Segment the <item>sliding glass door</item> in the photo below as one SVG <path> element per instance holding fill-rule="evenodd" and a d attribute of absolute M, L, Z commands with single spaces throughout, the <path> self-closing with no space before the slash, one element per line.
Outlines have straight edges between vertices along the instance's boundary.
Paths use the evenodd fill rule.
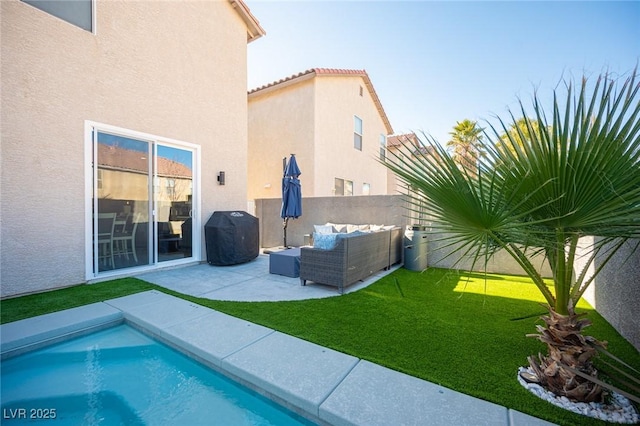
<path fill-rule="evenodd" d="M 91 132 L 93 153 L 92 230 L 93 276 L 122 269 L 152 265 L 162 262 L 182 260 L 194 256 L 192 251 L 194 235 L 192 231 L 194 192 L 194 166 L 195 154 L 192 149 L 152 139 L 96 128 Z"/>
<path fill-rule="evenodd" d="M 192 228 L 193 196 L 193 154 L 190 150 L 159 144 L 156 151 L 157 189 L 156 193 L 157 243 L 157 259 L 161 262 L 184 258 L 192 256 Z"/>

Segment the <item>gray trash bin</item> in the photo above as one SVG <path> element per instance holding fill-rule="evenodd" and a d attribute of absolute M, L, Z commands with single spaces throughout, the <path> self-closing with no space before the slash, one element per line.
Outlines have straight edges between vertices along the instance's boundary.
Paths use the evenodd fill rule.
<path fill-rule="evenodd" d="M 427 234 L 426 227 L 422 225 L 417 225 L 411 227 L 405 231 L 404 242 L 404 268 L 414 271 L 421 271 L 427 268 Z"/>

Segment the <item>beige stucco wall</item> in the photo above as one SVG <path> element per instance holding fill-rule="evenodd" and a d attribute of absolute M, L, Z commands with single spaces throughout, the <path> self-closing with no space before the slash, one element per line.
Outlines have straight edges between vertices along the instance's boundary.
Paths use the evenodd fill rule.
<path fill-rule="evenodd" d="M 345 76 L 321 76 L 316 78 L 317 89 L 316 102 L 316 132 L 315 155 L 316 160 L 314 196 L 333 196 L 334 178 L 340 178 L 353 181 L 353 195 L 362 195 L 362 187 L 365 182 L 370 184 L 370 195 L 387 195 L 387 169 L 376 161 L 379 155 L 380 135 L 387 134 L 386 128 L 370 94 L 361 77 Z M 362 152 L 354 148 L 354 114 L 363 120 L 363 133 Z M 363 95 L 359 96 L 361 86 Z"/>
<path fill-rule="evenodd" d="M 602 268 L 592 284 L 586 290 L 584 297 L 596 310 L 630 342 L 640 351 L 640 249 L 638 240 L 628 240 L 619 250 L 604 266 L 603 262 L 606 257 L 606 253 L 600 256 L 588 268 L 588 276 L 592 276 L 596 269 Z M 580 249 L 576 259 L 575 272 L 580 273 L 584 269 L 592 246 L 596 242 L 596 237 L 583 237 L 580 241 Z M 610 348 L 614 353 L 616 349 Z"/>
<path fill-rule="evenodd" d="M 362 195 L 362 183 L 369 183 L 371 187 L 370 195 L 382 195 L 387 193 L 387 169 L 375 161 L 379 154 L 379 139 L 381 134 L 386 134 L 386 128 L 361 76 L 317 75 L 309 74 L 300 78 L 249 94 L 249 199 L 281 198 L 282 158 L 294 152 L 301 172 L 303 197 L 333 196 L 334 178 L 354 181 L 354 195 Z M 363 151 L 353 148 L 354 114 L 363 119 Z M 363 87 L 363 95 L 358 94 Z"/>
<path fill-rule="evenodd" d="M 196 144 L 201 147 L 202 179 L 201 217 L 204 222 L 214 210 L 242 209 L 246 207 L 247 108 L 246 103 L 246 52 L 247 34 L 245 25 L 229 2 L 158 2 L 98 1 L 96 33 L 87 32 L 17 0 L 2 0 L 1 6 L 2 104 L 2 155 L 0 280 L 2 297 L 85 282 L 85 239 L 85 200 L 84 123 L 88 120 Z M 226 186 L 218 186 L 215 176 L 221 169 L 227 172 Z"/>
<path fill-rule="evenodd" d="M 297 84 L 288 86 L 276 91 L 267 91 L 249 95 L 248 112 L 249 139 L 248 168 L 248 196 L 250 200 L 261 198 L 280 198 L 283 173 L 282 159 L 294 153 L 302 173 L 305 195 L 313 193 L 314 183 L 314 172 L 315 161 L 313 147 L 314 142 L 315 102 L 315 85 L 313 79 L 307 79 Z"/>

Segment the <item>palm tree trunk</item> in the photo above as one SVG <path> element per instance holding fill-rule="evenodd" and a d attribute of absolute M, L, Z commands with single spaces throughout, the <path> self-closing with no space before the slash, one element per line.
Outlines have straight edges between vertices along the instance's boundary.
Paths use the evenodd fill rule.
<path fill-rule="evenodd" d="M 566 234 L 561 231 L 557 231 L 556 236 L 556 244 L 555 249 L 558 251 L 555 256 L 555 267 L 553 272 L 555 276 L 555 285 L 556 301 L 554 309 L 556 313 L 563 315 L 568 315 L 569 311 L 568 307 L 571 284 L 571 275 L 572 271 L 567 270 L 568 266 L 565 251 L 565 246 Z"/>
<path fill-rule="evenodd" d="M 603 402 L 604 396 L 603 388 L 590 380 L 574 373 L 571 369 L 579 371 L 593 378 L 597 378 L 597 370 L 592 363 L 592 359 L 597 353 L 595 346 L 606 347 L 606 342 L 601 342 L 591 337 L 582 335 L 582 329 L 591 324 L 591 320 L 579 318 L 586 314 L 576 314 L 571 304 L 568 308 L 568 315 L 559 314 L 553 308 L 549 307 L 550 315 L 541 317 L 547 327 L 537 326 L 539 334 L 527 335 L 531 337 L 535 337 L 547 345 L 548 355 L 529 356 L 528 360 L 539 384 L 556 395 L 565 397 L 582 402 Z"/>

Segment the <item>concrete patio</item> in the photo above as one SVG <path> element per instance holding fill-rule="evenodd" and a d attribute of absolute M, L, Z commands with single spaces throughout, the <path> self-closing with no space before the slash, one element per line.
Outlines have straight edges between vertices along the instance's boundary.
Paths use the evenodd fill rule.
<path fill-rule="evenodd" d="M 243 264 L 227 266 L 213 266 L 206 263 L 201 264 L 146 273 L 136 276 L 141 279 L 184 294 L 215 300 L 244 301 L 273 301 L 300 300 L 340 296 L 338 290 L 334 287 L 309 282 L 306 286 L 301 286 L 299 279 L 269 273 L 269 254 L 260 254 L 256 259 Z M 357 291 L 371 284 L 401 266 L 396 265 L 387 271 L 381 270 L 365 280 L 345 288 L 345 293 Z"/>

